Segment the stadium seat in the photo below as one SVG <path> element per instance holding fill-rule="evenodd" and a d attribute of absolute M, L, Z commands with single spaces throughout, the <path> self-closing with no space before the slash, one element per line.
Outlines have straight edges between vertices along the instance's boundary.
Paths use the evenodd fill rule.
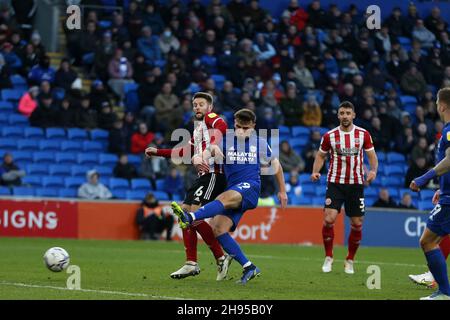
<path fill-rule="evenodd" d="M 317 206 L 323 206 L 325 202 L 325 198 L 323 197 L 313 197 L 312 200 L 312 205 Z"/>
<path fill-rule="evenodd" d="M 111 27 L 112 25 L 112 21 L 106 20 L 101 20 L 99 21 L 98 22 L 98 27 L 102 29 L 107 29 Z"/>
<path fill-rule="evenodd" d="M 113 154 L 104 153 L 99 155 L 99 164 L 104 165 L 115 165 L 118 161 L 118 156 L 114 154 Z"/>
<path fill-rule="evenodd" d="M 43 176 L 37 175 L 27 175 L 22 178 L 22 184 L 25 186 L 41 187 L 42 185 L 42 180 Z"/>
<path fill-rule="evenodd" d="M 385 162 L 387 157 L 386 154 L 387 153 L 381 152 L 377 152 L 377 157 L 379 162 Z"/>
<path fill-rule="evenodd" d="M 137 91 L 139 87 L 139 84 L 134 82 L 130 83 L 125 83 L 124 87 L 123 89 L 125 94 L 126 94 L 131 91 Z"/>
<path fill-rule="evenodd" d="M 308 173 L 303 173 L 301 174 L 300 174 L 298 178 L 299 180 L 300 185 L 307 184 L 312 184 L 312 182 L 310 178 L 312 176 Z"/>
<path fill-rule="evenodd" d="M 90 134 L 91 140 L 108 140 L 109 134 L 109 132 L 105 130 L 101 129 L 94 129 L 90 131 Z"/>
<path fill-rule="evenodd" d="M 46 165 L 49 164 L 53 164 L 55 163 L 54 154 L 50 152 L 38 151 L 33 153 L 33 162 Z"/>
<path fill-rule="evenodd" d="M 0 138 L 0 149 L 9 150 L 13 150 L 17 149 L 17 145 L 15 140 L 13 139 L 4 138 Z"/>
<path fill-rule="evenodd" d="M 224 85 L 224 83 L 226 80 L 225 76 L 224 76 L 220 74 L 212 74 L 211 77 L 214 80 L 217 90 L 222 90 Z"/>
<path fill-rule="evenodd" d="M 160 191 L 154 191 L 152 192 L 154 196 L 157 200 L 170 200 L 169 196 L 166 192 Z"/>
<path fill-rule="evenodd" d="M 384 176 L 380 178 L 381 182 L 381 185 L 384 187 L 397 187 L 399 188 L 403 186 L 404 184 L 404 180 L 399 178 L 399 177 Z M 377 179 L 374 180 L 378 180 L 378 177 Z"/>
<path fill-rule="evenodd" d="M 121 199 L 127 199 L 127 195 L 126 193 L 130 190 L 122 189 L 113 189 L 115 190 L 111 190 L 111 194 L 112 193 L 114 198 Z"/>
<path fill-rule="evenodd" d="M 34 196 L 35 194 L 34 188 L 28 187 L 13 187 L 12 190 L 12 194 L 15 196 Z"/>
<path fill-rule="evenodd" d="M 309 137 L 298 137 L 296 138 L 292 138 L 288 140 L 289 143 L 292 149 L 296 150 L 298 153 L 300 149 L 306 146 L 309 141 Z"/>
<path fill-rule="evenodd" d="M 61 142 L 63 141 L 55 140 L 50 140 L 44 139 L 39 141 L 39 149 L 43 151 L 58 151 L 60 150 Z"/>
<path fill-rule="evenodd" d="M 384 167 L 384 174 L 387 176 L 399 176 L 404 177 L 404 173 L 403 165 L 388 165 Z M 380 168 L 379 167 L 379 172 L 381 172 Z"/>
<path fill-rule="evenodd" d="M 142 178 L 131 179 L 131 186 L 132 190 L 139 190 L 150 191 L 152 188 L 149 180 Z"/>
<path fill-rule="evenodd" d="M 409 189 L 405 188 L 401 188 L 399 191 L 399 195 L 400 199 L 403 197 L 404 193 L 408 193 L 410 194 L 412 199 L 415 200 L 419 200 L 419 193 L 415 192 L 413 192 Z"/>
<path fill-rule="evenodd" d="M 307 185 L 309 184 L 302 186 L 302 196 L 315 196 L 316 194 L 316 185 L 311 184 Z"/>
<path fill-rule="evenodd" d="M 416 111 L 417 105 L 416 103 L 408 103 L 404 105 L 403 106 L 403 110 L 409 113 L 410 115 L 414 115 Z"/>
<path fill-rule="evenodd" d="M 397 188 L 387 188 L 389 195 L 395 199 L 398 199 L 399 197 L 399 189 Z"/>
<path fill-rule="evenodd" d="M 402 95 L 399 97 L 402 105 L 411 104 L 417 104 L 417 98 L 413 96 L 406 95 Z"/>
<path fill-rule="evenodd" d="M 77 162 L 77 160 L 76 153 L 68 152 L 57 152 L 56 154 L 55 152 L 55 157 L 56 163 L 61 164 L 69 165 L 70 164 L 76 164 Z"/>
<path fill-rule="evenodd" d="M 95 169 L 99 174 L 101 178 L 102 177 L 108 178 L 113 176 L 113 169 L 111 167 L 107 166 L 95 166 L 94 170 Z"/>
<path fill-rule="evenodd" d="M 0 186 L 0 196 L 3 195 L 11 195 L 10 189 L 6 187 Z"/>
<path fill-rule="evenodd" d="M 396 163 L 404 165 L 402 164 L 404 164 L 406 160 L 404 155 L 400 153 L 394 152 L 388 152 L 387 155 L 387 162 L 390 164 Z"/>
<path fill-rule="evenodd" d="M 146 191 L 142 190 L 133 190 L 131 191 L 126 191 L 126 198 L 130 200 L 140 200 L 142 201 L 147 193 Z"/>
<path fill-rule="evenodd" d="M 45 136 L 44 130 L 42 128 L 36 127 L 26 127 L 24 130 L 24 137 L 29 138 L 44 138 Z"/>
<path fill-rule="evenodd" d="M 24 128 L 19 126 L 5 126 L 7 127 L 3 127 L 1 131 L 3 137 L 14 138 L 20 138 L 24 137 Z"/>
<path fill-rule="evenodd" d="M 45 187 L 47 188 L 36 188 L 35 191 L 35 196 L 40 197 L 57 197 L 59 196 L 59 192 L 57 188 L 51 188 Z"/>
<path fill-rule="evenodd" d="M 47 128 L 46 131 L 45 136 L 46 134 L 46 138 L 64 138 L 62 139 L 66 138 L 66 133 L 64 129 L 62 128 L 57 128 L 51 127 L 53 128 Z"/>
<path fill-rule="evenodd" d="M 429 211 L 433 209 L 434 207 L 435 206 L 431 203 L 432 202 L 428 200 L 426 201 L 418 201 L 418 209 L 420 210 Z"/>
<path fill-rule="evenodd" d="M 14 104 L 8 101 L 0 101 L 0 111 L 13 112 L 14 108 Z"/>
<path fill-rule="evenodd" d="M 27 126 L 29 125 L 29 121 L 28 118 L 20 114 L 13 114 L 15 113 L 8 115 L 8 121 L 9 125 L 14 126 Z"/>
<path fill-rule="evenodd" d="M 109 187 L 112 189 L 129 189 L 129 184 L 128 180 L 121 178 L 111 178 L 109 181 Z"/>
<path fill-rule="evenodd" d="M 60 101 L 64 99 L 66 92 L 64 88 L 57 87 L 53 89 L 53 98 Z"/>
<path fill-rule="evenodd" d="M 305 136 L 309 138 L 310 134 L 310 128 L 302 126 L 293 126 L 292 129 L 292 137 L 301 137 L 299 136 L 305 137 Z"/>
<path fill-rule="evenodd" d="M 140 103 L 138 94 L 136 90 L 132 91 L 130 91 L 126 93 L 125 98 L 126 112 L 138 113 L 140 107 Z"/>
<path fill-rule="evenodd" d="M 27 86 L 27 84 L 26 79 L 21 76 L 17 74 L 10 76 L 10 80 L 12 84 L 14 87 L 19 86 Z"/>
<path fill-rule="evenodd" d="M 103 152 L 104 150 L 103 146 L 100 142 L 94 141 L 84 141 L 83 144 L 83 151 L 90 152 Z"/>
<path fill-rule="evenodd" d="M 29 139 L 18 139 L 20 140 L 16 140 L 18 150 L 26 150 L 33 151 L 37 149 L 36 147 L 39 145 L 39 140 Z"/>
<path fill-rule="evenodd" d="M 1 96 L 2 100 L 9 101 L 19 101 L 22 96 L 26 90 L 20 89 L 3 89 L 1 92 Z"/>
<path fill-rule="evenodd" d="M 128 159 L 129 163 L 135 165 L 133 166 L 138 166 L 140 165 L 142 161 L 142 157 L 137 155 L 132 154 L 128 154 Z"/>
<path fill-rule="evenodd" d="M 12 154 L 14 161 L 14 162 L 23 161 L 28 162 L 28 163 L 32 161 L 32 153 L 31 153 L 27 151 L 13 151 Z M 1 152 L 0 155 L 2 155 Z"/>
<path fill-rule="evenodd" d="M 378 199 L 378 197 L 375 197 L 371 196 L 369 197 L 365 197 L 365 205 L 368 207 L 374 206 L 373 205 Z"/>
<path fill-rule="evenodd" d="M 164 191 L 164 187 L 165 183 L 164 179 L 157 179 L 156 182 L 156 190 L 162 191 L 163 189 Z"/>
<path fill-rule="evenodd" d="M 36 163 L 32 163 L 34 164 L 28 164 L 25 169 L 27 175 L 47 175 L 48 173 L 48 166 L 44 164 Z"/>
<path fill-rule="evenodd" d="M 298 196 L 300 197 L 294 196 L 291 198 L 290 199 L 290 204 L 295 205 L 312 205 L 312 198 L 310 197 Z"/>
<path fill-rule="evenodd" d="M 317 196 L 324 197 L 326 193 L 326 188 L 321 187 L 317 187 L 316 190 L 315 195 Z"/>
<path fill-rule="evenodd" d="M 77 158 L 77 163 L 83 165 L 93 166 L 97 164 L 98 164 L 98 155 L 95 153 L 78 153 Z"/>
<path fill-rule="evenodd" d="M 58 164 L 59 165 L 50 165 L 48 170 L 50 175 L 53 176 L 58 176 L 63 177 L 70 176 L 71 170 L 71 168 L 70 167 L 66 165 L 62 165 Z"/>
<path fill-rule="evenodd" d="M 379 191 L 377 188 L 369 187 L 371 188 L 366 188 L 364 191 L 364 196 L 367 197 L 378 197 Z"/>
<path fill-rule="evenodd" d="M 421 189 L 423 190 L 419 191 L 419 199 L 422 201 L 429 201 L 431 200 L 433 196 L 436 191 L 437 190 L 425 189 Z"/>
<path fill-rule="evenodd" d="M 77 141 L 69 141 L 65 140 L 67 141 L 63 141 L 60 146 L 61 151 L 82 151 L 82 146 L 81 142 Z"/>
<path fill-rule="evenodd" d="M 278 127 L 280 135 L 280 136 L 283 135 L 291 136 L 291 131 L 290 127 L 286 126 L 280 126 Z"/>
<path fill-rule="evenodd" d="M 64 186 L 67 188 L 77 188 L 86 182 L 86 178 L 80 177 L 65 177 L 64 180 Z"/>
<path fill-rule="evenodd" d="M 86 182 L 86 174 L 91 168 L 87 166 L 76 165 L 72 165 L 71 168 L 71 175 L 74 177 L 84 177 L 84 178 Z"/>
<path fill-rule="evenodd" d="M 78 190 L 74 188 L 70 188 L 72 189 L 59 189 L 58 192 L 58 197 L 65 198 L 77 198 L 78 192 Z"/>
<path fill-rule="evenodd" d="M 88 139 L 88 134 L 86 130 L 78 128 L 70 128 L 68 129 L 67 130 L 67 138 L 72 141 L 84 141 Z"/>
<path fill-rule="evenodd" d="M 45 176 L 47 177 L 43 177 L 42 182 L 43 187 L 63 187 L 64 185 L 64 179 L 61 177 Z"/>

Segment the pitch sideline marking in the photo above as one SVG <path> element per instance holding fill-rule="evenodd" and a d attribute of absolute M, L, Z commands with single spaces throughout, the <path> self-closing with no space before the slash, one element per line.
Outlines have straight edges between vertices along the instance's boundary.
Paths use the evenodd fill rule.
<path fill-rule="evenodd" d="M 75 292 L 85 292 L 105 294 L 118 295 L 128 296 L 141 297 L 170 300 L 189 300 L 189 299 L 177 297 L 163 296 L 153 295 L 141 293 L 133 293 L 117 291 L 86 289 L 73 290 L 65 287 L 50 286 L 42 285 L 35 285 L 22 283 L 4 282 L 0 282 L 0 285 L 11 286 L 31 288 L 40 288 L 58 290 L 70 291 Z"/>

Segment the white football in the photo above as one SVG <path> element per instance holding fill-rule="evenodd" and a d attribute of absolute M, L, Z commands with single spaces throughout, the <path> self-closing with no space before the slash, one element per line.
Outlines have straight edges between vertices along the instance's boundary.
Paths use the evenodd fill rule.
<path fill-rule="evenodd" d="M 43 258 L 44 258 L 44 263 L 48 269 L 54 272 L 59 272 L 65 269 L 66 269 L 70 262 L 70 258 L 68 252 L 64 249 L 60 247 L 52 247 L 46 251 Z"/>

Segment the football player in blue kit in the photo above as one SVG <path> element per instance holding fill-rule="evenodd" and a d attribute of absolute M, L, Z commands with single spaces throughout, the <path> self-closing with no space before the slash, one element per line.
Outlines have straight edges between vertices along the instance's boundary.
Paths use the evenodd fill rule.
<path fill-rule="evenodd" d="M 420 244 L 427 260 L 429 269 L 434 277 L 439 287 L 437 291 L 427 297 L 421 298 L 421 300 L 450 300 L 450 287 L 448 278 L 446 261 L 439 247 L 439 244 L 442 238 L 450 233 L 450 173 L 450 139 L 450 88 L 446 87 L 438 91 L 436 104 L 440 118 L 444 121 L 445 125 L 443 129 L 441 138 L 438 144 L 437 157 L 437 165 L 432 169 L 423 175 L 414 179 L 410 185 L 410 189 L 414 191 L 419 191 L 421 187 L 425 187 L 432 178 L 439 177 L 440 188 L 439 202 L 431 212 L 430 216 L 427 222 L 427 226 L 422 235 L 420 240 Z"/>
<path fill-rule="evenodd" d="M 234 114 L 234 131 L 231 135 L 228 131 L 222 142 L 222 148 L 216 145 L 211 145 L 211 150 L 205 151 L 204 161 L 210 156 L 223 163 L 227 184 L 226 190 L 213 201 L 203 206 L 194 212 L 184 212 L 176 202 L 172 202 L 172 209 L 179 219 L 181 228 L 186 228 L 195 221 L 210 218 L 214 234 L 226 252 L 243 266 L 243 274 L 239 282 L 244 284 L 255 277 L 260 275 L 260 270 L 245 256 L 237 242 L 232 238 L 229 232 L 234 231 L 243 215 L 247 211 L 257 207 L 261 184 L 260 175 L 263 170 L 267 170 L 267 174 L 274 174 L 279 189 L 278 196 L 282 208 L 286 208 L 287 200 L 283 170 L 277 158 L 273 157 L 272 152 L 266 140 L 257 136 L 255 129 L 256 119 L 254 112 L 248 109 L 241 109 Z"/>

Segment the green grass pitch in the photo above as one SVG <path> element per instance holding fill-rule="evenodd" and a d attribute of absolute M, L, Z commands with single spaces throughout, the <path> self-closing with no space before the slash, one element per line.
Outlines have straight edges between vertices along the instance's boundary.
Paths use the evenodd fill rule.
<path fill-rule="evenodd" d="M 343 261 L 346 251 L 346 247 L 336 247 L 333 272 L 329 274 L 322 274 L 323 250 L 319 245 L 310 247 L 290 245 L 243 245 L 243 250 L 254 263 L 259 266 L 262 272 L 261 277 L 253 280 L 244 286 L 234 283 L 241 276 L 241 267 L 234 261 L 228 274 L 231 279 L 221 282 L 215 281 L 216 269 L 214 260 L 204 243 L 199 243 L 199 262 L 201 269 L 200 275 L 180 280 L 170 279 L 169 274 L 179 268 L 184 261 L 184 253 L 182 244 L 173 242 L 109 241 L 85 240 L 13 238 L 0 238 L 0 299 L 202 299 L 345 299 L 416 299 L 430 294 L 432 290 L 411 284 L 406 275 L 413 273 L 423 273 L 426 269 L 423 254 L 419 249 L 368 248 L 363 246 L 358 252 L 354 275 L 346 275 L 343 270 Z M 69 252 L 72 265 L 78 265 L 81 269 L 81 290 L 66 290 L 66 281 L 70 275 L 65 272 L 53 273 L 45 268 L 42 257 L 44 252 L 52 246 L 61 246 Z M 366 269 L 370 265 L 378 265 L 381 270 L 381 289 L 368 290 L 366 283 L 369 276 Z"/>

